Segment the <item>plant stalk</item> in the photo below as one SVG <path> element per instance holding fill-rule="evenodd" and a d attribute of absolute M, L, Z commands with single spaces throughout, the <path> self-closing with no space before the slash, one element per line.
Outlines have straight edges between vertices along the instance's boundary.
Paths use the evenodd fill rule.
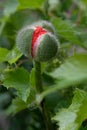
<path fill-rule="evenodd" d="M 39 94 L 43 91 L 42 81 L 41 74 L 41 66 L 40 62 L 35 61 L 35 79 L 36 85 L 36 89 Z M 53 130 L 53 128 L 50 117 L 45 105 L 45 100 L 43 100 L 40 105 L 41 107 L 44 120 L 46 126 L 46 130 Z"/>

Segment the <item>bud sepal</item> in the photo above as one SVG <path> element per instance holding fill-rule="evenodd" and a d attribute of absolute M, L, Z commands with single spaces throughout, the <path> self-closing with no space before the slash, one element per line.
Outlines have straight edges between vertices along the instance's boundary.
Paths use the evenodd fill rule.
<path fill-rule="evenodd" d="M 45 61 L 47 61 L 51 59 L 56 56 L 57 52 L 58 52 L 59 44 L 59 43 L 55 35 L 55 32 L 53 26 L 49 23 L 45 21 L 41 21 L 43 22 L 39 22 L 32 24 L 34 25 L 24 27 L 21 31 L 20 30 L 17 36 L 16 43 L 17 43 L 17 47 L 19 50 L 20 51 L 26 56 L 30 58 L 31 57 L 35 60 L 40 62 Z"/>

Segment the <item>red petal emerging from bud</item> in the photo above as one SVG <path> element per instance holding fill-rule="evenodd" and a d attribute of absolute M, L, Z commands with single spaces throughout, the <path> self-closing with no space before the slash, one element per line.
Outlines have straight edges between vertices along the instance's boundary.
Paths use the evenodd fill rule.
<path fill-rule="evenodd" d="M 35 28 L 32 38 L 31 53 L 32 57 L 34 57 L 34 47 L 37 42 L 36 42 L 39 36 L 40 37 L 42 35 L 47 33 L 47 31 L 41 27 L 40 26 L 36 26 L 36 30 Z"/>

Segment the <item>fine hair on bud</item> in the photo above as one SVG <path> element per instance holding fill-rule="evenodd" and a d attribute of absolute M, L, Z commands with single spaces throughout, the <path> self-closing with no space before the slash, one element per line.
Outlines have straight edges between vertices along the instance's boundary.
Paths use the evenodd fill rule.
<path fill-rule="evenodd" d="M 36 22 L 31 25 L 29 25 L 25 27 L 19 31 L 16 39 L 16 43 L 18 50 L 24 54 L 26 56 L 30 58 L 31 57 L 35 60 L 40 62 L 47 61 L 48 61 L 54 57 L 55 57 L 58 52 L 59 46 L 59 42 L 55 35 L 55 31 L 54 28 L 51 23 L 50 23 L 46 21 L 40 21 Z"/>

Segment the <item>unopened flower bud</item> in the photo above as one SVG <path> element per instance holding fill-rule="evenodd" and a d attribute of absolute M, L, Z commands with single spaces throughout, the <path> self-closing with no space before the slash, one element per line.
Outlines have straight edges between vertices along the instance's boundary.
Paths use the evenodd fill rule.
<path fill-rule="evenodd" d="M 33 26 L 28 26 L 24 28 L 18 33 L 16 42 L 17 44 L 18 49 L 25 55 L 28 57 L 30 57 L 31 56 L 34 60 L 39 61 L 47 61 L 54 57 L 58 51 L 58 44 L 59 44 L 57 39 L 56 38 L 54 34 L 53 27 L 51 30 L 51 24 L 49 24 L 46 25 L 46 23 L 48 22 L 44 22 L 40 23 L 41 27 L 40 25 L 39 27 L 39 22 L 36 24 L 31 25 Z M 48 27 L 47 25 L 48 25 L 49 25 Z M 47 26 L 48 28 L 47 30 Z"/>

